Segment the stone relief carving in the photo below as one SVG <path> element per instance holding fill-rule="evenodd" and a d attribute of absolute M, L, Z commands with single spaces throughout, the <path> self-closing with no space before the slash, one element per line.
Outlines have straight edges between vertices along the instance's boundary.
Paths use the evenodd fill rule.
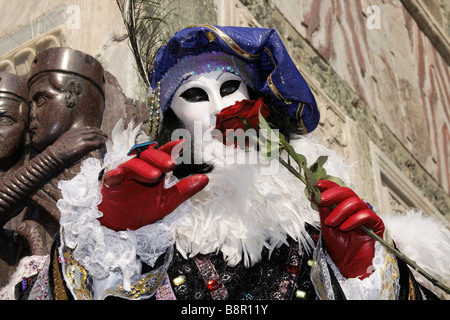
<path fill-rule="evenodd" d="M 438 209 L 431 203 L 427 199 L 419 189 L 401 172 L 375 144 L 371 143 L 370 146 L 371 151 L 374 176 L 375 190 L 378 194 L 379 204 L 379 211 L 388 214 L 392 213 L 397 214 L 404 214 L 411 209 L 420 209 L 426 215 L 433 215 L 439 219 L 450 228 L 450 221 L 449 217 L 438 214 Z"/>
<path fill-rule="evenodd" d="M 48 253 L 54 236 L 58 230 L 59 211 L 56 207 L 56 202 L 60 197 L 60 192 L 57 186 L 59 180 L 72 178 L 78 171 L 81 159 L 88 155 L 100 158 L 106 137 L 100 129 L 102 123 L 105 104 L 104 88 L 105 84 L 104 70 L 100 63 L 91 56 L 79 51 L 67 48 L 58 47 L 45 50 L 36 56 L 31 63 L 28 84 L 29 92 L 27 98 L 31 103 L 29 115 L 30 149 L 28 156 L 29 160 L 9 172 L 0 183 L 0 220 L 2 227 L 26 208 L 29 209 L 21 218 L 8 225 L 9 229 L 15 231 L 16 237 L 24 242 L 32 255 L 42 255 Z"/>
<path fill-rule="evenodd" d="M 25 146 L 27 139 L 27 128 L 29 107 L 27 82 L 26 78 L 18 76 L 14 74 L 4 72 L 0 72 L 0 181 L 7 179 L 8 175 L 19 167 L 24 163 L 26 156 Z M 8 275 L 9 266 L 14 264 L 16 253 L 18 249 L 14 241 L 14 236 L 13 231 L 9 231 L 9 225 L 6 229 L 1 230 L 0 243 L 1 250 L 0 269 L 1 270 L 0 283 L 3 283 L 6 274 Z"/>
<path fill-rule="evenodd" d="M 319 130 L 322 141 L 330 148 L 337 151 L 348 159 L 350 155 L 348 148 L 348 137 L 346 127 L 346 118 L 338 108 L 328 102 L 323 95 L 316 94 L 316 100 L 321 112 L 321 119 L 319 123 Z"/>
<path fill-rule="evenodd" d="M 216 5 L 218 9 L 218 25 L 231 25 L 247 27 L 262 27 L 255 18 L 253 14 L 249 11 L 247 7 L 243 5 L 241 1 L 237 0 L 226 1 L 216 0 Z M 258 6 L 258 4 L 255 5 Z"/>
<path fill-rule="evenodd" d="M 404 214 L 409 208 L 394 194 L 393 194 L 391 189 L 388 187 L 385 188 L 387 189 L 385 194 L 387 194 L 389 198 L 389 203 L 391 208 L 390 212 L 394 214 Z"/>

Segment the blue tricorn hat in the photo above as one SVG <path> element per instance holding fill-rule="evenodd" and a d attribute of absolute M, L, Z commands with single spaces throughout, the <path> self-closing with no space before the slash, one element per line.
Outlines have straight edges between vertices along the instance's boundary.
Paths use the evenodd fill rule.
<path fill-rule="evenodd" d="M 271 99 L 271 103 L 279 107 L 288 115 L 297 122 L 299 127 L 303 133 L 311 132 L 317 127 L 320 116 L 315 99 L 310 89 L 289 55 L 275 29 L 206 25 L 196 25 L 178 31 L 157 53 L 154 68 L 150 76 L 152 88 L 157 88 L 158 84 L 173 66 L 188 56 L 198 56 L 208 53 L 224 53 L 242 59 L 254 71 L 252 88 L 261 96 Z M 172 97 L 165 102 L 169 106 Z M 161 106 L 163 111 L 168 107 Z"/>

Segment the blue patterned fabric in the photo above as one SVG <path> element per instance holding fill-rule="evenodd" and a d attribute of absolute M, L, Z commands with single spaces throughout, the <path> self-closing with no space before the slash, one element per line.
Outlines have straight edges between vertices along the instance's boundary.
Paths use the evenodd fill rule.
<path fill-rule="evenodd" d="M 155 66 L 151 74 L 152 87 L 156 88 L 158 83 L 177 62 L 181 61 L 184 57 L 193 55 L 197 56 L 207 52 L 224 52 L 242 59 L 254 70 L 254 88 L 259 95 L 271 99 L 272 103 L 283 109 L 285 113 L 298 122 L 300 128 L 305 132 L 311 132 L 317 127 L 320 116 L 315 99 L 310 89 L 289 55 L 278 34 L 274 29 L 205 25 L 199 25 L 186 28 L 177 32 L 157 53 Z M 170 104 L 170 97 L 166 104 Z M 163 110 L 167 106 L 161 106 Z"/>

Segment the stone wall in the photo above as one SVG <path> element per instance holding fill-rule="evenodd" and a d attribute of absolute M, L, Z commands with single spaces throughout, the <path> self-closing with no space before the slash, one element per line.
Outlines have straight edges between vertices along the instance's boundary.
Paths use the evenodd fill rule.
<path fill-rule="evenodd" d="M 341 152 L 353 163 L 357 191 L 381 211 L 402 211 L 410 207 L 420 207 L 428 214 L 434 214 L 448 223 L 450 214 L 449 139 L 450 74 L 448 60 L 449 10 L 447 1 L 367 0 L 354 1 L 332 0 L 173 0 L 162 37 L 168 37 L 180 28 L 194 24 L 212 24 L 276 28 L 296 63 L 315 93 L 323 116 L 318 130 L 314 133 L 325 143 Z M 108 73 L 107 94 L 107 109 L 104 128 L 108 133 L 119 118 L 146 120 L 145 93 L 134 68 L 134 61 L 128 46 L 126 33 L 115 0 L 0 0 L 0 8 L 3 17 L 15 17 L 10 19 L 2 19 L 0 29 L 0 70 L 26 74 L 31 60 L 35 54 L 50 46 L 67 46 L 89 53 L 101 61 Z"/>
<path fill-rule="evenodd" d="M 357 171 L 364 183 L 363 192 L 369 198 L 379 196 L 374 200 L 383 210 L 397 210 L 398 206 L 404 207 L 417 206 L 414 194 L 421 194 L 426 198 L 420 200 L 422 207 L 428 200 L 430 213 L 437 209 L 445 216 L 449 211 L 448 193 L 449 189 L 448 154 L 449 101 L 448 90 L 450 84 L 449 69 L 445 54 L 436 49 L 429 37 L 421 31 L 421 25 L 412 18 L 407 9 L 400 1 L 274 1 L 274 17 L 279 11 L 281 25 L 288 25 L 283 33 L 293 39 L 296 31 L 298 41 L 307 43 L 317 55 L 293 47 L 294 56 L 298 54 L 300 64 L 314 78 L 318 80 L 318 85 L 354 123 L 350 123 L 350 150 L 359 167 Z M 379 26 L 373 29 L 370 19 L 376 17 L 376 12 L 371 6 L 378 8 Z M 390 168 L 391 173 L 384 172 L 379 162 L 385 162 L 384 167 Z M 369 187 L 366 183 L 368 179 L 373 180 Z M 407 187 L 402 186 L 406 181 L 410 182 Z"/>

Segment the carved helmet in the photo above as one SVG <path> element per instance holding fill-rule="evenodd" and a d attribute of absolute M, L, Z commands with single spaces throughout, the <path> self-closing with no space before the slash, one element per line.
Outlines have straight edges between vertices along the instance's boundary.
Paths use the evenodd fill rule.
<path fill-rule="evenodd" d="M 10 73 L 4 72 L 0 72 L 0 93 L 6 93 L 11 94 L 15 96 L 28 103 L 29 99 L 28 100 L 28 95 L 27 78 L 23 77 Z"/>
<path fill-rule="evenodd" d="M 53 47 L 39 53 L 32 62 L 28 83 L 28 88 L 30 88 L 34 80 L 41 74 L 49 72 L 59 72 L 77 75 L 88 80 L 98 88 L 104 97 L 104 87 L 105 83 L 104 70 L 100 62 L 91 56 L 80 51 L 65 47 Z"/>

